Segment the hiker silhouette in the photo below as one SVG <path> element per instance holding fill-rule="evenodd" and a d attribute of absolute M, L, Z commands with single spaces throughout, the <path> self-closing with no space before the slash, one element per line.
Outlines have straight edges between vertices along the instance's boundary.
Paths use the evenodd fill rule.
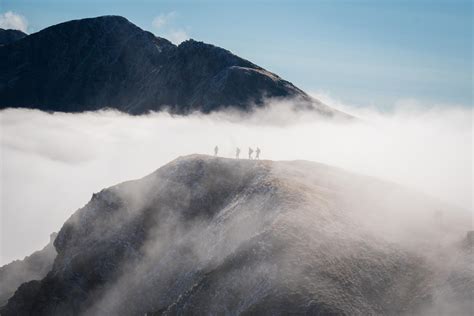
<path fill-rule="evenodd" d="M 249 149 L 248 153 L 249 159 L 254 159 L 252 158 L 253 150 L 250 146 Z"/>
<path fill-rule="evenodd" d="M 214 149 L 214 156 L 217 156 L 218 155 L 218 151 L 219 149 L 217 145 L 216 145 Z"/>
<path fill-rule="evenodd" d="M 240 148 L 237 147 L 236 150 L 236 159 L 239 159 L 240 151 L 241 151 Z"/>
<path fill-rule="evenodd" d="M 259 147 L 257 147 L 256 151 L 256 155 L 255 159 L 259 160 L 261 151 Z"/>

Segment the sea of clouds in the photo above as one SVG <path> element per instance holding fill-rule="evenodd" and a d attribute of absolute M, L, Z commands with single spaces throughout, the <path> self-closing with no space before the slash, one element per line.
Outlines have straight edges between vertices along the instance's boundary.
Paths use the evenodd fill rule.
<path fill-rule="evenodd" d="M 166 112 L 154 113 L 142 116 L 132 116 L 114 111 L 105 111 L 79 114 L 47 113 L 35 110 L 9 109 L 0 112 L 0 215 L 1 234 L 0 265 L 21 258 L 45 246 L 51 232 L 59 230 L 66 219 L 75 211 L 87 203 L 94 192 L 124 181 L 143 177 L 179 156 L 196 153 L 212 154 L 215 146 L 219 146 L 219 156 L 233 158 L 237 147 L 242 148 L 241 158 L 246 158 L 248 147 L 262 149 L 261 158 L 273 160 L 307 160 L 320 162 L 398 183 L 453 205 L 453 211 L 457 208 L 472 210 L 472 157 L 473 153 L 472 108 L 449 106 L 426 106 L 412 100 L 400 101 L 392 110 L 381 112 L 375 108 L 346 106 L 320 93 L 319 98 L 326 103 L 354 116 L 355 119 L 324 119 L 315 113 L 306 111 L 292 111 L 292 101 L 269 101 L 266 107 L 249 114 L 227 111 L 205 115 L 197 113 L 186 116 L 173 116 Z"/>

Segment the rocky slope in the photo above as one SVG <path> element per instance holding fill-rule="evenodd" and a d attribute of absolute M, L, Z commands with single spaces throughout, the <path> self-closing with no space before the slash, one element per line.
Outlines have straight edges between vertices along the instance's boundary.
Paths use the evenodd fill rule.
<path fill-rule="evenodd" d="M 237 160 L 194 155 L 180 158 L 141 179 L 120 184 L 94 194 L 90 202 L 74 214 L 63 226 L 54 243 L 58 253 L 51 271 L 40 281 L 32 281 L 22 285 L 1 311 L 2 315 L 124 315 L 234 314 L 391 315 L 432 315 L 434 311 L 444 314 L 462 315 L 471 312 L 473 295 L 472 252 L 468 242 L 460 242 L 470 224 L 470 213 L 449 209 L 442 204 L 392 184 L 316 163 Z"/>
<path fill-rule="evenodd" d="M 53 245 L 54 240 L 57 234 L 53 233 L 50 237 L 50 243 L 41 250 L 36 252 L 22 260 L 16 260 L 4 266 L 0 267 L 0 307 L 5 305 L 9 299 L 20 285 L 26 282 L 34 280 L 40 280 L 45 277 L 47 273 L 51 270 L 56 255 L 56 251 Z"/>
<path fill-rule="evenodd" d="M 141 29 L 120 16 L 104 16 L 71 21 L 49 27 L 22 40 L 0 47 L 0 108 L 13 107 L 25 107 L 51 111 L 77 112 L 102 109 L 109 107 L 133 114 L 140 114 L 167 108 L 174 112 L 183 113 L 196 110 L 207 112 L 229 106 L 245 110 L 254 104 L 262 105 L 265 98 L 295 98 L 300 107 L 313 108 L 327 115 L 333 115 L 339 113 L 309 96 L 289 82 L 266 70 L 221 48 L 192 40 L 187 41 L 177 46 L 166 40 Z"/>
<path fill-rule="evenodd" d="M 28 35 L 22 32 L 23 31 L 8 29 L 4 29 L 0 28 L 0 46 L 9 44 L 27 36 Z"/>

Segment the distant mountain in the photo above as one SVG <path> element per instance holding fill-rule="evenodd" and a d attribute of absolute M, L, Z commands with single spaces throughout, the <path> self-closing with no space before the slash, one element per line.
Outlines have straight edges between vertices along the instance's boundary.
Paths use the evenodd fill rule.
<path fill-rule="evenodd" d="M 0 46 L 9 44 L 11 43 L 27 36 L 28 35 L 22 32 L 23 31 L 9 29 L 5 30 L 0 28 Z"/>
<path fill-rule="evenodd" d="M 44 279 L 23 284 L 0 312 L 3 316 L 20 315 L 226 315 L 470 315 L 474 296 L 473 256 L 466 241 L 461 242 L 470 226 L 470 213 L 460 214 L 437 202 L 395 185 L 320 164 L 299 161 L 283 162 L 225 159 L 192 154 L 174 161 L 141 179 L 123 183 L 94 194 L 90 202 L 69 218 L 53 243 L 58 253 L 52 269 Z"/>
<path fill-rule="evenodd" d="M 70 21 L 46 28 L 19 41 L 0 47 L 0 108 L 13 107 L 24 107 L 52 111 L 77 112 L 103 109 L 109 107 L 133 114 L 141 114 L 166 108 L 178 114 L 196 110 L 207 112 L 229 106 L 244 110 L 254 103 L 260 106 L 265 98 L 296 98 L 303 107 L 311 107 L 327 115 L 334 115 L 338 112 L 315 100 L 289 82 L 266 70 L 221 48 L 192 40 L 186 41 L 177 46 L 166 40 L 141 29 L 122 17 L 116 16 L 101 17 Z"/>
<path fill-rule="evenodd" d="M 50 237 L 50 242 L 42 250 L 34 252 L 33 254 L 21 260 L 16 260 L 4 266 L 0 267 L 0 307 L 6 304 L 8 299 L 10 298 L 21 284 L 34 280 L 40 280 L 45 277 L 48 272 L 52 269 L 53 262 L 57 254 L 53 244 L 55 238 L 58 234 L 54 233 Z"/>

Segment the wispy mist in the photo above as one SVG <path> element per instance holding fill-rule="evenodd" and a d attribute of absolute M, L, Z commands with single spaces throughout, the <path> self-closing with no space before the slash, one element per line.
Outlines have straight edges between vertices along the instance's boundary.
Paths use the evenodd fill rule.
<path fill-rule="evenodd" d="M 353 108 L 337 104 L 342 109 L 358 118 L 351 120 L 329 120 L 307 111 L 292 112 L 288 101 L 274 101 L 267 108 L 257 110 L 251 116 L 232 112 L 222 112 L 209 115 L 172 116 L 167 113 L 155 113 L 145 116 L 131 116 L 111 111 L 79 114 L 47 113 L 31 110 L 5 110 L 1 112 L 1 232 L 1 264 L 20 258 L 45 245 L 51 232 L 58 231 L 64 221 L 78 208 L 84 205 L 91 197 L 92 193 L 117 183 L 144 176 L 178 156 L 193 153 L 212 154 L 214 146 L 219 145 L 219 156 L 234 157 L 236 146 L 242 149 L 241 157 L 246 157 L 248 147 L 261 147 L 263 159 L 280 160 L 313 160 L 344 168 L 363 174 L 390 180 L 420 191 L 454 205 L 470 210 L 472 206 L 472 109 L 447 107 L 421 107 L 413 103 L 405 103 L 385 114 L 366 108 Z"/>

